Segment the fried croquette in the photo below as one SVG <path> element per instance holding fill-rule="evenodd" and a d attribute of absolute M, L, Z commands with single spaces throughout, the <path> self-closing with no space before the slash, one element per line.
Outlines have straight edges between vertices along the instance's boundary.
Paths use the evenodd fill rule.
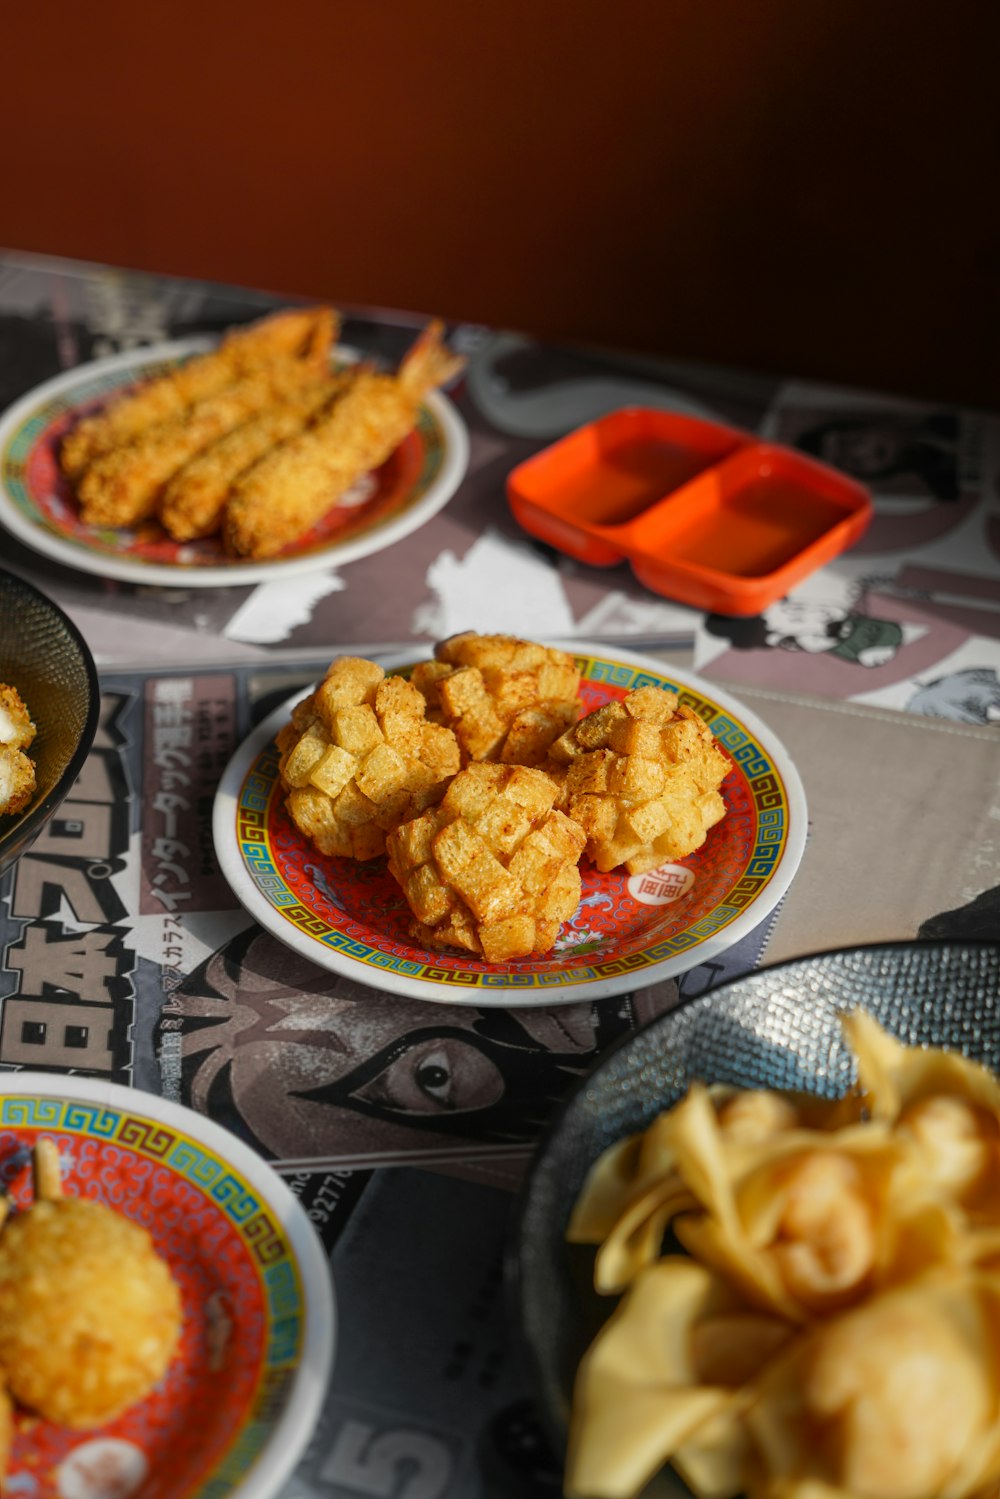
<path fill-rule="evenodd" d="M 579 717 L 579 672 L 570 654 L 504 634 L 482 635 L 469 631 L 451 637 L 435 646 L 435 660 L 416 665 L 410 678 L 427 699 L 430 713 L 453 728 L 463 752 L 463 762 L 485 760 L 532 765 L 543 763 L 550 745 Z"/>
<path fill-rule="evenodd" d="M 171 374 L 149 381 L 115 399 L 105 410 L 79 421 L 63 440 L 60 450 L 60 464 L 69 478 L 77 479 L 98 456 L 120 445 L 131 442 L 152 427 L 182 414 L 187 408 L 222 391 L 227 386 L 271 361 L 301 360 L 321 373 L 325 370 L 339 327 L 339 317 L 330 307 L 281 311 L 229 332 L 216 349 L 188 360 Z"/>
<path fill-rule="evenodd" d="M 376 663 L 343 656 L 332 663 L 321 686 L 293 710 L 292 721 L 278 733 L 279 771 L 286 794 L 286 808 L 296 825 L 322 853 L 366 860 L 384 852 L 387 831 L 439 801 L 459 764 L 459 747 L 450 729 L 427 721 L 424 698 L 401 676 L 388 676 Z"/>
<path fill-rule="evenodd" d="M 26 752 L 35 738 L 36 729 L 26 705 L 15 688 L 6 684 L 0 684 L 0 815 L 13 815 L 23 811 L 36 791 L 36 766 Z"/>
<path fill-rule="evenodd" d="M 346 391 L 354 377 L 354 371 L 345 371 L 329 380 L 311 383 L 285 401 L 276 403 L 198 453 L 174 474 L 162 492 L 157 509 L 158 517 L 171 539 L 182 542 L 212 535 L 219 530 L 232 485 L 244 471 L 278 445 L 302 432 L 313 418 Z"/>
<path fill-rule="evenodd" d="M 223 539 L 228 553 L 239 558 L 261 559 L 275 556 L 313 526 L 360 477 L 381 465 L 415 426 L 420 403 L 427 393 L 456 374 L 465 363 L 442 343 L 443 326 L 435 321 L 421 334 L 394 375 L 362 370 L 345 395 L 304 433 L 283 444 L 251 467 L 235 484 L 224 512 Z"/>
<path fill-rule="evenodd" d="M 0 1362 L 14 1400 L 33 1414 L 71 1428 L 84 1429 L 101 1425 L 146 1396 L 164 1375 L 174 1355 L 181 1331 L 181 1296 L 165 1262 L 157 1255 L 147 1229 L 92 1199 L 62 1196 L 58 1181 L 46 1183 L 36 1155 L 35 1204 L 14 1216 L 0 1234 Z"/>
<path fill-rule="evenodd" d="M 552 949 L 562 923 L 572 916 L 579 903 L 582 888 L 578 864 L 587 836 L 578 824 L 554 808 L 558 787 L 543 771 L 530 767 L 475 763 L 454 777 L 440 805 L 386 835 L 389 868 L 400 885 L 415 919 L 410 932 L 429 948 L 458 947 L 498 962 Z"/>
<path fill-rule="evenodd" d="M 635 690 L 620 702 L 610 702 L 582 719 L 552 744 L 548 767 L 562 783 L 558 805 L 586 831 L 586 854 L 601 872 L 623 866 L 634 875 L 693 853 L 704 841 L 707 831 L 725 815 L 726 807 L 719 789 L 731 766 L 705 722 L 673 693 L 649 685 Z"/>
<path fill-rule="evenodd" d="M 273 361 L 194 405 L 180 416 L 151 428 L 132 443 L 115 449 L 96 459 L 84 472 L 76 488 L 83 521 L 88 524 L 115 527 L 135 525 L 153 515 L 168 481 L 190 459 L 275 403 L 284 401 L 319 383 L 317 372 L 306 362 L 286 359 Z"/>

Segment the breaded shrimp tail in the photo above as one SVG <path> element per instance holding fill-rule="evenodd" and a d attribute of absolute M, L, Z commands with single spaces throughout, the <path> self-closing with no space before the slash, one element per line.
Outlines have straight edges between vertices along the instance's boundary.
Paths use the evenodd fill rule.
<path fill-rule="evenodd" d="M 274 556 L 317 523 L 360 477 L 381 465 L 415 427 L 421 400 L 435 385 L 456 374 L 465 362 L 443 347 L 441 323 L 433 323 L 420 335 L 394 376 L 363 371 L 339 400 L 301 436 L 294 438 L 250 468 L 235 485 L 225 511 L 223 535 L 226 548 L 232 555 L 257 559 Z"/>
<path fill-rule="evenodd" d="M 217 349 L 191 359 L 169 375 L 149 381 L 118 397 L 103 411 L 78 422 L 60 444 L 60 463 L 68 477 L 76 480 L 93 461 L 116 446 L 136 440 L 151 427 L 180 415 L 187 407 L 221 392 L 225 387 L 250 372 L 275 361 L 300 361 L 320 372 L 326 366 L 340 323 L 333 309 L 324 307 L 276 313 L 227 335 Z"/>
<path fill-rule="evenodd" d="M 465 360 L 443 344 L 444 324 L 436 318 L 424 329 L 401 362 L 398 377 L 403 390 L 417 403 L 432 389 L 445 384 L 464 369 Z"/>

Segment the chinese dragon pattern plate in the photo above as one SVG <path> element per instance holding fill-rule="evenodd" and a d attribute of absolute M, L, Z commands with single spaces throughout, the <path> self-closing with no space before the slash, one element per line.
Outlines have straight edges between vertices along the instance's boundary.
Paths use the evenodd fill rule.
<path fill-rule="evenodd" d="M 674 690 L 707 722 L 732 764 L 721 789 L 728 810 L 695 854 L 647 874 L 600 873 L 584 859 L 582 901 L 551 952 L 493 966 L 470 955 L 421 949 L 408 934 L 409 911 L 384 859 L 362 863 L 320 855 L 291 822 L 284 808 L 274 736 L 289 716 L 295 697 L 262 722 L 235 754 L 223 776 L 214 809 L 214 840 L 223 872 L 243 905 L 272 934 L 320 965 L 376 988 L 442 1003 L 488 1007 L 545 1007 L 634 990 L 694 967 L 743 938 L 773 910 L 793 878 L 804 848 L 807 822 L 805 796 L 795 767 L 771 731 L 744 707 L 712 685 L 648 657 L 575 643 L 584 713 L 647 684 Z M 405 671 L 408 662 L 386 663 L 386 670 Z"/>
<path fill-rule="evenodd" d="M 178 1351 L 164 1378 L 148 1397 L 99 1430 L 69 1430 L 41 1420 L 17 1420 L 5 1492 L 40 1499 L 265 1499 L 281 1487 L 311 1436 L 330 1372 L 334 1339 L 334 1302 L 329 1267 L 316 1232 L 290 1190 L 264 1161 L 228 1131 L 183 1107 L 140 1090 L 75 1075 L 8 1073 L 0 1081 L 0 1182 L 21 1208 L 31 1205 L 29 1151 L 41 1136 L 58 1146 L 65 1194 L 96 1199 L 147 1227 L 180 1288 L 184 1323 Z"/>
<path fill-rule="evenodd" d="M 451 497 L 465 473 L 468 457 L 467 430 L 452 403 L 441 392 L 430 392 L 420 407 L 416 427 L 380 468 L 367 475 L 317 526 L 277 557 L 263 561 L 243 561 L 226 556 L 218 536 L 182 544 L 171 540 L 155 520 L 132 528 L 108 528 L 84 524 L 58 460 L 59 442 L 76 419 L 95 411 L 126 386 L 167 373 L 186 358 L 209 347 L 212 340 L 191 337 L 85 363 L 36 387 L 0 416 L 0 523 L 33 550 L 79 570 L 134 583 L 180 587 L 242 585 L 344 564 L 387 547 L 429 520 Z M 336 353 L 343 363 L 355 360 L 357 351 L 341 348 Z"/>

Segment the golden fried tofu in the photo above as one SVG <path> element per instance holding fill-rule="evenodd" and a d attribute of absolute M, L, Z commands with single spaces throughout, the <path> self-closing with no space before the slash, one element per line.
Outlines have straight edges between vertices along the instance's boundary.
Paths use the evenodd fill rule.
<path fill-rule="evenodd" d="M 455 776 L 439 806 L 398 827 L 386 839 L 390 870 L 401 886 L 414 917 L 410 932 L 424 945 L 436 948 L 458 947 L 497 962 L 551 950 L 563 922 L 572 916 L 580 900 L 581 884 L 578 863 L 585 841 L 584 829 L 553 807 L 559 789 L 548 775 L 536 768 L 475 762 Z"/>
<path fill-rule="evenodd" d="M 548 768 L 561 784 L 560 806 L 583 827 L 587 835 L 586 854 L 602 872 L 623 866 L 631 873 L 640 873 L 691 853 L 702 844 L 709 829 L 724 816 L 726 808 L 719 789 L 731 766 L 705 723 L 674 694 L 651 686 L 637 689 L 620 702 L 610 702 L 579 721 L 551 745 Z"/>
<path fill-rule="evenodd" d="M 322 684 L 293 710 L 291 722 L 278 733 L 279 769 L 289 814 L 299 829 L 325 854 L 367 860 L 385 851 L 385 833 L 435 804 L 443 795 L 449 778 L 459 769 L 459 748 L 452 730 L 427 720 L 425 700 L 405 678 L 386 675 L 379 665 L 359 658 L 340 657 L 332 663 Z"/>
<path fill-rule="evenodd" d="M 417 664 L 410 678 L 427 699 L 430 714 L 453 728 L 462 750 L 463 762 L 488 761 L 537 766 L 545 760 L 550 745 L 577 719 L 580 709 L 578 698 L 579 674 L 572 655 L 511 636 L 463 633 L 437 644 L 434 661 Z"/>
<path fill-rule="evenodd" d="M 46 1161 L 36 1146 L 35 1202 L 29 1210 L 14 1215 L 0 1234 L 0 1362 L 12 1397 L 30 1413 L 69 1427 L 83 1429 L 101 1425 L 147 1395 L 165 1373 L 175 1353 L 181 1332 L 182 1312 L 179 1289 L 145 1228 L 95 1200 L 61 1196 L 57 1162 Z M 47 1173 L 48 1185 L 38 1186 Z"/>
<path fill-rule="evenodd" d="M 0 682 L 0 815 L 13 815 L 23 810 L 34 794 L 36 787 L 36 776 L 34 763 L 26 753 L 35 738 L 36 729 L 26 705 L 14 687 Z"/>

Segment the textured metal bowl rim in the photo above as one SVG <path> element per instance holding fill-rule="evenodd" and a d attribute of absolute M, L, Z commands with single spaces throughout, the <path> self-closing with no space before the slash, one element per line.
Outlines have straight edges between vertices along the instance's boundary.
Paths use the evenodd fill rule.
<path fill-rule="evenodd" d="M 18 575 L 5 569 L 0 571 L 0 578 L 31 596 L 58 618 L 77 648 L 87 681 L 88 703 L 87 714 L 77 745 L 56 784 L 25 813 L 15 819 L 10 828 L 0 833 L 0 876 L 2 876 L 4 847 L 9 839 L 25 846 L 22 851 L 27 850 L 48 818 L 64 799 L 80 772 L 92 746 L 96 733 L 100 710 L 100 686 L 96 665 L 88 644 L 77 626 L 62 608 L 37 587 Z"/>
<path fill-rule="evenodd" d="M 614 1040 L 555 1108 L 540 1135 L 512 1205 L 503 1266 L 507 1299 L 519 1352 L 525 1362 L 541 1424 L 559 1461 L 566 1445 L 567 1429 L 549 1395 L 553 1378 L 527 1328 L 525 1279 L 525 1231 L 533 1212 L 536 1183 L 580 1096 L 593 1086 L 596 1078 L 612 1066 L 616 1057 L 659 1028 L 667 1030 L 677 1017 L 695 1008 L 715 1003 L 746 981 L 773 975 L 777 985 L 786 971 L 829 958 L 871 955 L 873 959 L 906 950 L 975 950 L 1000 954 L 1000 939 L 947 937 L 926 939 L 904 938 L 819 949 L 758 967 L 729 979 L 704 993 L 680 999 L 675 1006 Z"/>

